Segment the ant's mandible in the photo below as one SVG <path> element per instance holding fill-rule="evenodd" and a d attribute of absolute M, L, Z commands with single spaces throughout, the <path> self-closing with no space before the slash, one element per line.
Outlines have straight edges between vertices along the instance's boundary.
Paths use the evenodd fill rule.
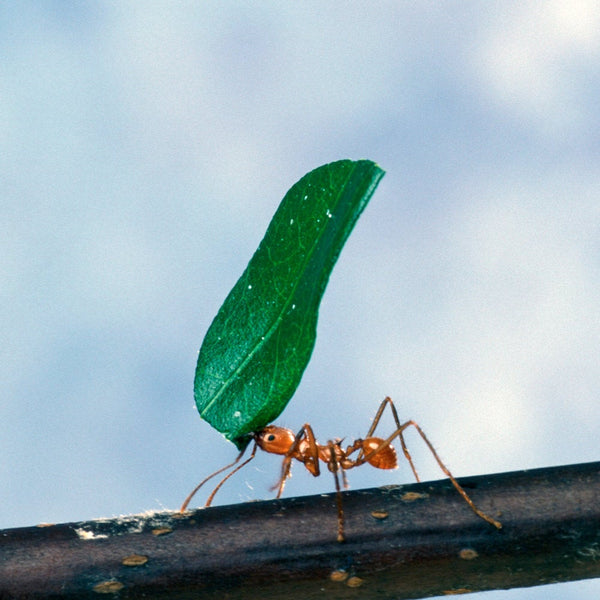
<path fill-rule="evenodd" d="M 479 517 L 499 529 L 502 527 L 501 523 L 478 509 L 468 495 L 441 460 L 420 426 L 413 419 L 401 424 L 391 398 L 386 397 L 380 406 L 365 438 L 356 440 L 344 449 L 341 440 L 337 439 L 321 445 L 317 442 L 311 426 L 306 423 L 296 435 L 292 430 L 274 425 L 269 425 L 253 434 L 254 445 L 250 456 L 237 466 L 245 451 L 240 452 L 236 460 L 206 477 L 189 495 L 179 511 L 184 513 L 192 498 L 205 483 L 217 475 L 236 465 L 234 469 L 223 478 L 210 494 L 205 505 L 210 506 L 217 492 L 228 479 L 252 460 L 258 448 L 269 453 L 283 455 L 281 475 L 273 489 L 277 489 L 277 499 L 281 496 L 287 479 L 290 477 L 292 461 L 297 459 L 314 476 L 320 475 L 320 461 L 326 464 L 328 469 L 334 475 L 338 518 L 338 541 L 344 541 L 344 517 L 341 494 L 340 471 L 343 488 L 347 487 L 346 471 L 367 463 L 379 469 L 393 469 L 398 466 L 397 457 L 392 441 L 399 437 L 403 453 L 410 465 L 417 482 L 420 480 L 402 434 L 410 426 L 415 428 L 433 455 L 439 466 L 469 506 Z M 389 437 L 383 438 L 373 436 L 386 406 L 389 406 L 396 424 L 396 429 Z"/>

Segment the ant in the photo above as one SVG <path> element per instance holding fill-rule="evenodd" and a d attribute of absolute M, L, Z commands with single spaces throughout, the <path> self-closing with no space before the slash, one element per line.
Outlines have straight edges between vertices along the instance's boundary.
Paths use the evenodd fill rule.
<path fill-rule="evenodd" d="M 269 425 L 252 434 L 254 445 L 249 458 L 238 465 L 245 452 L 245 447 L 233 462 L 218 470 L 207 477 L 191 492 L 182 505 L 180 512 L 184 513 L 192 498 L 205 483 L 217 475 L 235 466 L 219 483 L 210 494 L 205 505 L 210 506 L 216 494 L 225 482 L 253 459 L 258 448 L 268 453 L 284 455 L 280 478 L 272 489 L 277 489 L 277 499 L 282 495 L 286 481 L 291 475 L 292 460 L 298 460 L 315 477 L 320 475 L 320 461 L 326 463 L 328 470 L 334 475 L 338 521 L 337 541 L 344 542 L 344 517 L 341 494 L 340 471 L 343 487 L 348 488 L 346 471 L 367 463 L 379 469 L 395 469 L 398 465 L 396 451 L 391 441 L 399 437 L 403 453 L 410 465 L 417 482 L 420 480 L 402 434 L 410 426 L 415 428 L 433 455 L 439 466 L 471 509 L 482 519 L 499 529 L 503 528 L 501 523 L 478 509 L 468 495 L 441 460 L 423 431 L 415 421 L 411 420 L 401 424 L 395 407 L 390 397 L 386 397 L 381 404 L 364 439 L 357 439 L 344 450 L 341 439 L 330 440 L 325 444 L 319 444 L 316 440 L 311 425 L 305 424 L 296 435 L 289 429 L 273 425 Z M 390 407 L 396 426 L 395 430 L 388 438 L 373 437 L 386 406 Z"/>

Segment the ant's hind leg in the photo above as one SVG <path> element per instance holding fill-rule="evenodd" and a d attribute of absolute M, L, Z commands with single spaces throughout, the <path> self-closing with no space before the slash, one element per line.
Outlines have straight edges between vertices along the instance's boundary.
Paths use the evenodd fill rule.
<path fill-rule="evenodd" d="M 392 406 L 392 410 L 396 417 L 396 421 L 397 421 L 399 425 L 395 408 L 392 401 L 390 397 L 386 397 L 381 403 L 374 417 L 370 427 L 365 437 L 366 438 L 372 437 L 379 423 L 385 407 L 389 404 Z"/>
<path fill-rule="evenodd" d="M 405 427 L 411 425 L 415 428 L 433 455 L 440 468 L 450 480 L 455 488 L 469 506 L 478 516 L 498 529 L 502 529 L 502 524 L 498 521 L 489 516 L 479 509 L 478 509 L 462 487 L 454 477 L 442 461 L 423 431 L 417 423 L 411 420 L 405 423 Z"/>
<path fill-rule="evenodd" d="M 404 439 L 403 434 L 404 429 L 408 426 L 410 422 L 401 424 L 396 408 L 391 398 L 388 395 L 382 402 L 379 407 L 368 432 L 366 438 L 372 437 L 375 431 L 378 426 L 386 406 L 389 406 L 391 412 L 396 426 L 395 432 L 386 440 L 386 444 L 382 445 L 383 448 L 389 444 L 395 437 L 399 437 L 403 453 L 406 459 L 409 464 L 417 482 L 421 482 L 410 453 Z M 357 457 L 357 462 L 364 460 L 364 450 L 361 449 Z"/>
<path fill-rule="evenodd" d="M 417 482 L 421 482 L 410 453 L 404 439 L 403 432 L 406 427 L 411 423 L 409 422 L 402 424 L 400 422 L 398 414 L 394 404 L 390 397 L 386 397 L 383 404 L 389 405 L 391 411 L 397 428 L 398 436 L 400 440 L 402 450 L 405 457 L 411 468 Z"/>
<path fill-rule="evenodd" d="M 381 419 L 382 414 L 387 404 L 392 402 L 390 398 L 386 397 L 382 402 L 379 407 L 373 419 L 370 427 L 367 433 L 363 439 L 367 439 L 372 437 Z M 359 451 L 355 461 L 357 464 L 362 464 L 367 461 L 365 461 L 365 452 L 364 447 L 357 445 L 357 450 L 359 447 Z"/>
<path fill-rule="evenodd" d="M 407 446 L 406 445 L 403 435 L 402 429 L 399 434 L 399 437 L 403 453 L 406 459 L 410 466 L 415 478 L 417 482 L 420 482 L 420 478 L 417 471 Z"/>
<path fill-rule="evenodd" d="M 392 400 L 387 397 L 382 406 L 389 404 L 392 410 L 397 426 L 397 430 L 380 444 L 378 448 L 362 457 L 359 464 L 366 462 L 383 447 L 391 444 L 395 437 L 399 437 L 401 441 L 402 446 L 405 456 L 409 462 L 417 480 L 419 479 L 403 437 L 404 430 L 411 426 L 415 428 L 423 440 L 434 457 L 440 468 L 450 480 L 457 491 L 467 503 L 474 513 L 487 522 L 499 529 L 502 528 L 501 523 L 479 510 L 442 461 L 434 448 L 419 425 L 412 419 L 400 425 Z M 383 409 L 381 406 L 376 416 L 381 416 Z M 373 427 L 371 433 L 375 430 Z"/>

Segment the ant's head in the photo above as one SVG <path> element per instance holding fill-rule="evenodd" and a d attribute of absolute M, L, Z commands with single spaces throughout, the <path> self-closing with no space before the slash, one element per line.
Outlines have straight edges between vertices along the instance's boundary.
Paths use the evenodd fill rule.
<path fill-rule="evenodd" d="M 270 453 L 283 455 L 287 454 L 295 440 L 295 434 L 289 429 L 272 425 L 269 425 L 254 434 L 254 439 L 256 443 L 262 450 Z"/>

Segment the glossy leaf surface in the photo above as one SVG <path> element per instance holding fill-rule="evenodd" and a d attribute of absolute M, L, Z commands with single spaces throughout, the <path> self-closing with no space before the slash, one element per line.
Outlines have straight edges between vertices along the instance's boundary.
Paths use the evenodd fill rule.
<path fill-rule="evenodd" d="M 251 433 L 262 428 L 279 416 L 296 390 L 314 347 L 319 305 L 332 269 L 351 230 L 367 204 L 384 172 L 374 162 L 344 160 L 322 166 L 307 174 L 288 191 L 273 218 L 260 245 L 240 278 L 225 300 L 206 335 L 199 353 L 194 386 L 196 404 L 201 417 L 241 449 L 247 444 Z"/>

